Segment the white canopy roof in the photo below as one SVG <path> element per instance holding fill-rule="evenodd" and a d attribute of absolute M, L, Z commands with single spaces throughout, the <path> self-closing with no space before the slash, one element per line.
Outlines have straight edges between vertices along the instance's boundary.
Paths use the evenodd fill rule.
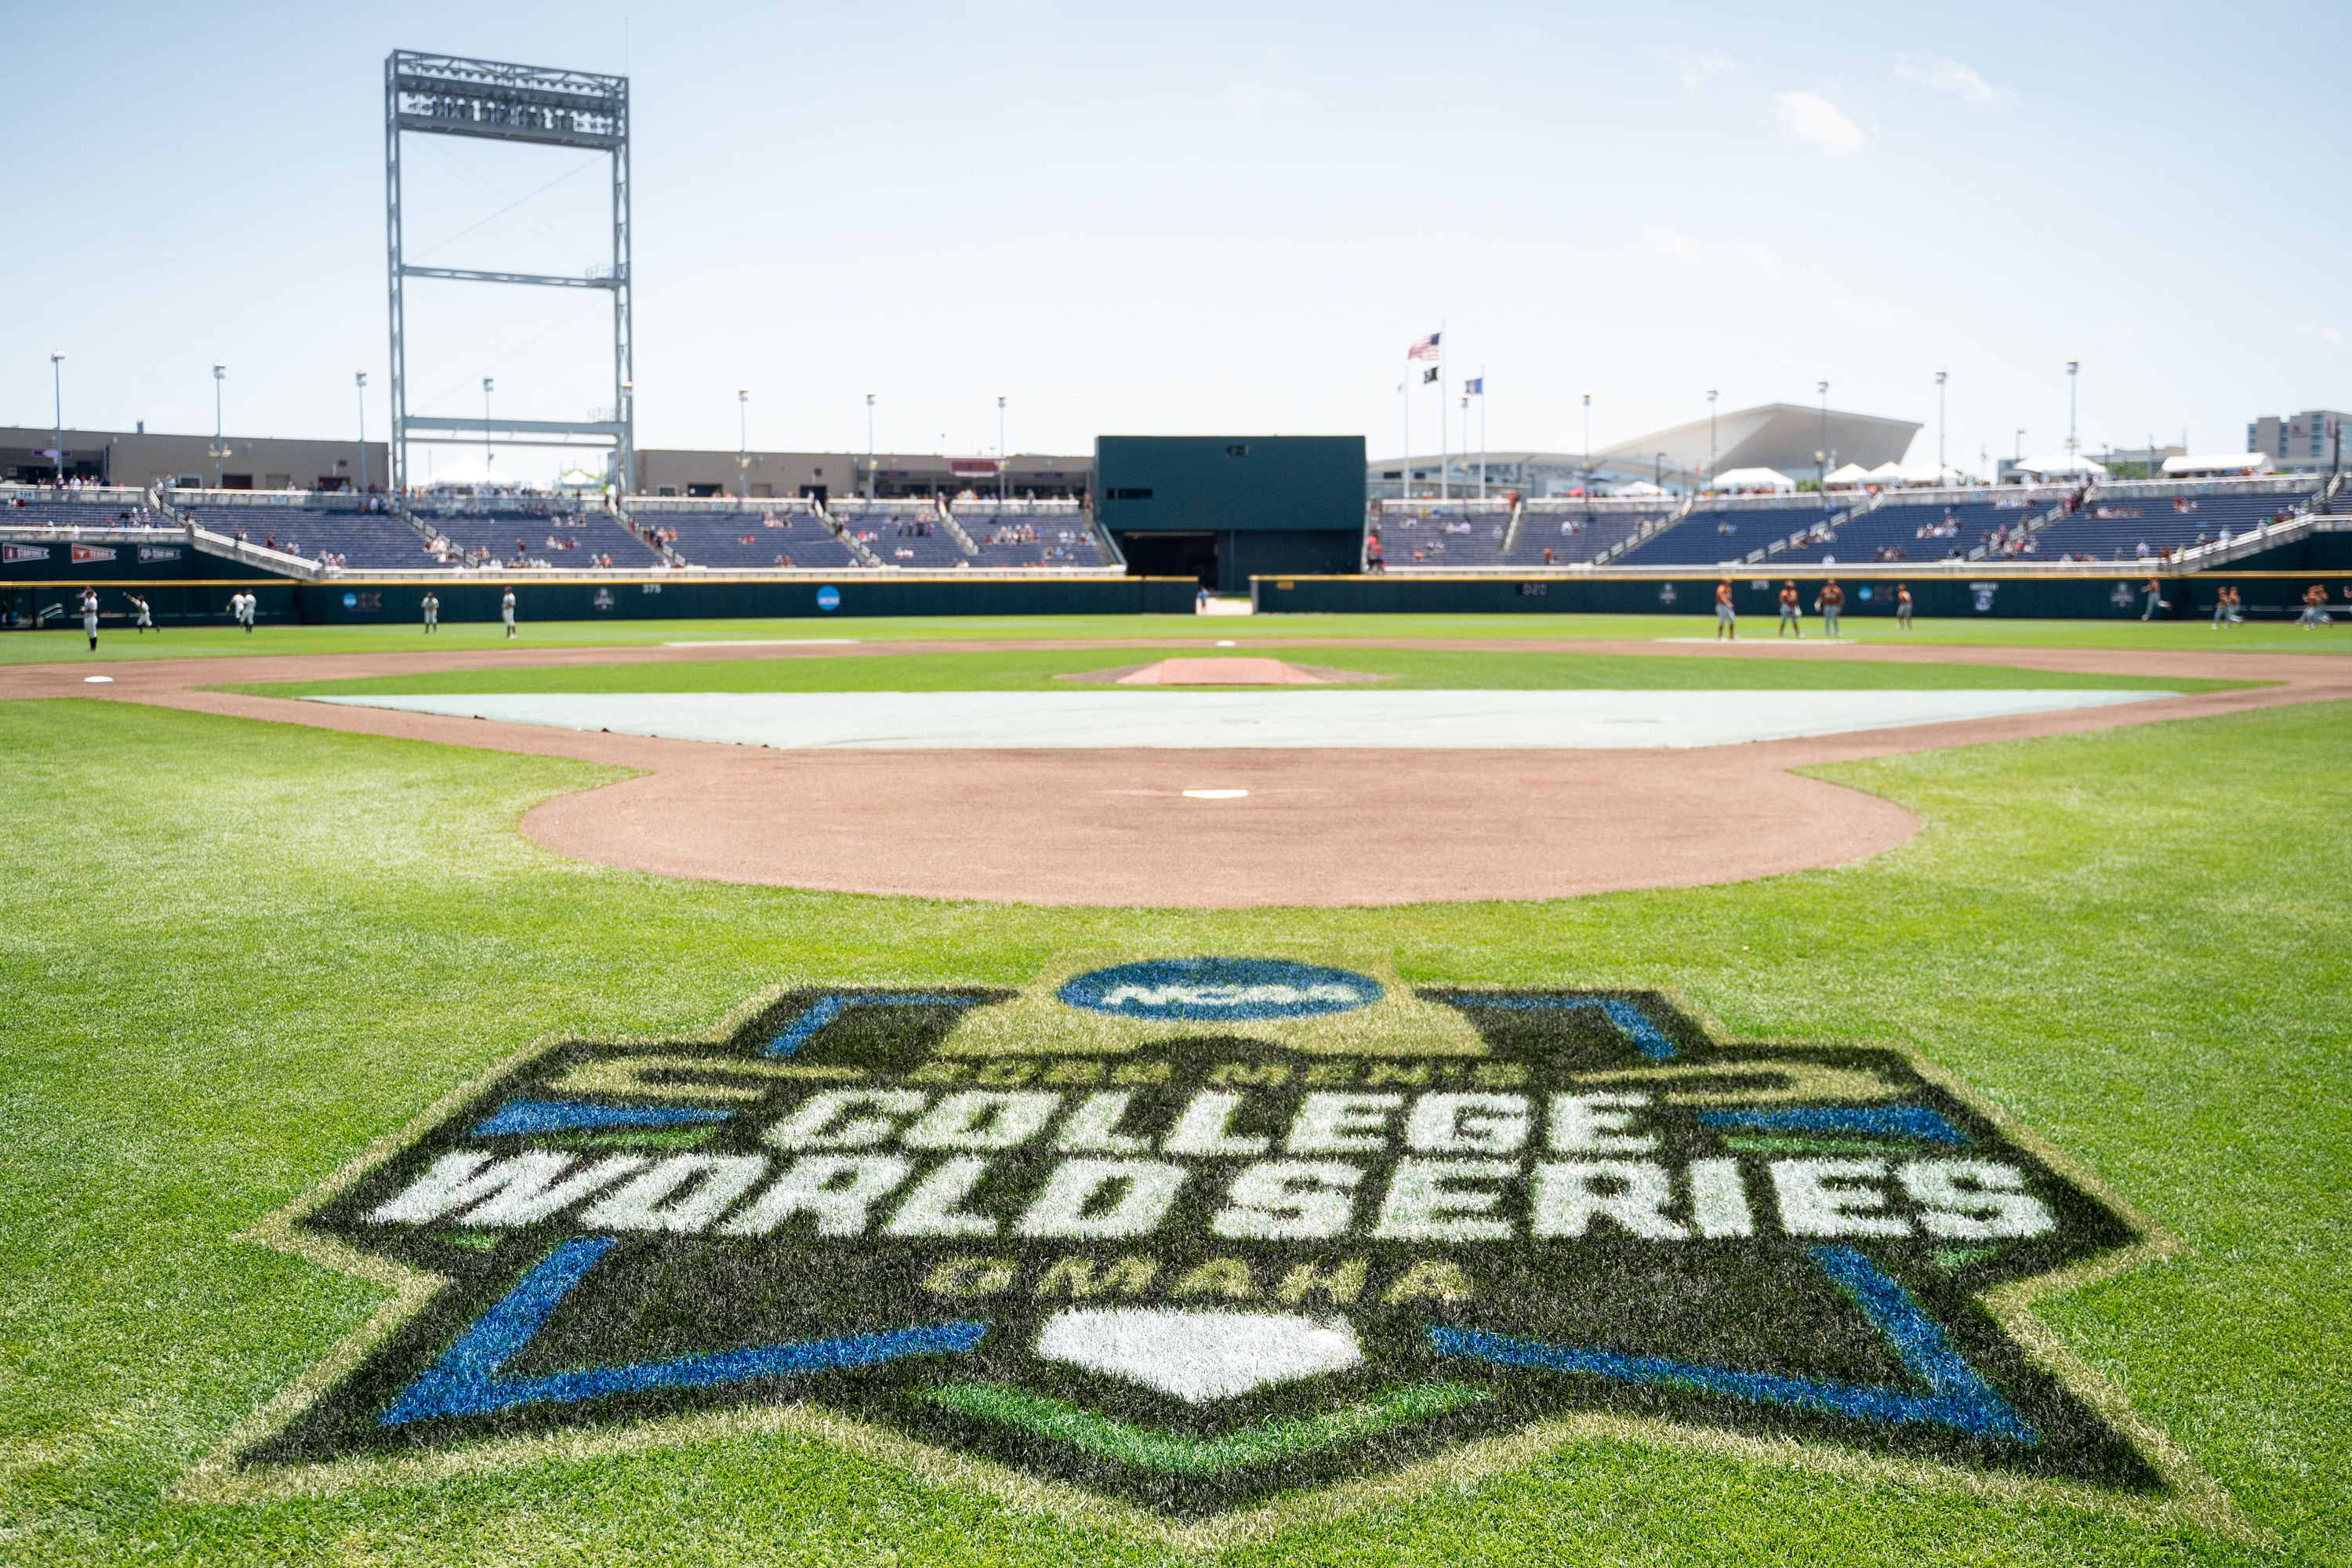
<path fill-rule="evenodd" d="M 2108 470 L 2104 466 L 2085 458 L 2070 458 L 2063 454 L 2052 454 L 2033 457 L 2012 464 L 2013 470 L 2029 472 L 2042 476 L 2060 475 L 2104 476 Z"/>
<path fill-rule="evenodd" d="M 1930 464 L 1922 463 L 1895 468 L 1894 478 L 1899 482 L 1916 485 L 1947 485 L 1957 481 L 1960 478 L 1957 470 Z"/>
<path fill-rule="evenodd" d="M 1829 472 L 1826 477 L 1829 483 L 1845 485 L 1855 484 L 1866 482 L 1874 477 L 1873 470 L 1866 469 L 1850 461 Z"/>
<path fill-rule="evenodd" d="M 1794 481 L 1780 471 L 1769 468 L 1752 467 L 1730 469 L 1716 475 L 1712 482 L 1714 489 L 1719 491 L 1731 489 L 1752 490 L 1761 489 L 1794 491 Z"/>
<path fill-rule="evenodd" d="M 1627 483 L 1617 485 L 1611 493 L 1616 496 L 1636 496 L 1644 497 L 1667 495 L 1669 491 L 1648 480 L 1636 479 Z"/>
<path fill-rule="evenodd" d="M 515 477 L 494 468 L 482 456 L 466 453 L 446 463 L 436 463 L 426 489 L 493 488 L 501 489 L 518 489 L 520 483 Z"/>
<path fill-rule="evenodd" d="M 2167 458 L 2161 468 L 2166 476 L 2209 474 L 2228 474 L 2269 471 L 2272 466 L 2269 455 L 2257 452 L 2242 452 L 2202 456 L 2188 455 Z"/>

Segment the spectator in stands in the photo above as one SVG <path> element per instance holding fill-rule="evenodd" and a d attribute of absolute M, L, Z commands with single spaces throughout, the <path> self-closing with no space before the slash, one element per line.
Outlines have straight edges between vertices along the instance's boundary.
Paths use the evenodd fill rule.
<path fill-rule="evenodd" d="M 1802 640 L 1801 597 L 1792 579 L 1784 581 L 1784 584 L 1779 595 L 1779 623 L 1775 639 L 1793 629 L 1798 639 Z"/>
<path fill-rule="evenodd" d="M 1381 538 L 1376 530 L 1368 534 L 1366 542 L 1366 571 L 1373 574 L 1383 573 L 1385 568 Z"/>
<path fill-rule="evenodd" d="M 1906 631 L 1911 629 L 1914 608 L 1913 597 L 1906 584 L 1898 584 L 1896 587 L 1896 616 L 1898 629 Z"/>
<path fill-rule="evenodd" d="M 1736 611 L 1733 604 L 1731 584 L 1727 578 L 1719 582 L 1715 592 L 1715 610 L 1717 626 L 1717 640 L 1737 640 Z"/>

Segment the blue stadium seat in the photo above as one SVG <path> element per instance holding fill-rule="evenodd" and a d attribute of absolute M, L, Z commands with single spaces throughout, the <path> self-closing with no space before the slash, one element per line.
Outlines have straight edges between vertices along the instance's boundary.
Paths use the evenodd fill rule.
<path fill-rule="evenodd" d="M 442 564 L 425 552 L 425 542 L 404 520 L 393 511 L 366 511 L 339 508 L 254 504 L 183 504 L 180 510 L 200 527 L 263 546 L 274 542 L 277 549 L 311 560 L 326 559 L 350 570 L 428 570 Z"/>

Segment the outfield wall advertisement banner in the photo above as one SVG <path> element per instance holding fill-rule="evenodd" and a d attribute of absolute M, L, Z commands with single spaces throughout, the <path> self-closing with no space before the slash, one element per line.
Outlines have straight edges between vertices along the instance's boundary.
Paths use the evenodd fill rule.
<path fill-rule="evenodd" d="M 800 988 L 764 1001 L 718 1037 L 654 1044 L 553 1041 L 458 1094 L 411 1138 L 264 1226 L 263 1237 L 320 1258 L 421 1280 L 404 1321 L 360 1342 L 232 1447 L 237 1472 L 424 1455 L 701 1414 L 810 1406 L 892 1438 L 1178 1521 L 1381 1473 L 1570 1415 L 1600 1413 L 1716 1439 L 1753 1437 L 2152 1500 L 2169 1484 L 2148 1435 L 2015 1332 L 1990 1297 L 2146 1245 L 2121 1206 L 1923 1061 L 1892 1048 L 1723 1044 L 1656 993 L 1407 985 L 1381 957 L 1308 955 L 1070 958 L 1026 987 Z"/>

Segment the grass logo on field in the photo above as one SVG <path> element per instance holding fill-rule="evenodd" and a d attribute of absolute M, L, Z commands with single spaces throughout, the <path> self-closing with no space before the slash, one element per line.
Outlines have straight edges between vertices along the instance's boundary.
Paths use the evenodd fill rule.
<path fill-rule="evenodd" d="M 1402 1471 L 1423 1458 L 1568 1417 L 1717 1444 L 1791 1443 L 2152 1499 L 2172 1485 L 2162 1448 L 2121 1403 L 2021 1326 L 2034 1290 L 2149 1254 L 2144 1229 L 2091 1182 L 1911 1054 L 1877 1047 L 1723 1044 L 1656 993 L 1405 984 L 1379 954 L 1073 955 L 1018 990 L 976 985 L 806 986 L 762 999 L 713 1037 L 656 1042 L 551 1041 L 458 1094 L 409 1141 L 270 1222 L 264 1238 L 406 1286 L 411 1309 L 390 1331 L 360 1338 L 232 1446 L 235 1471 L 626 1432 L 678 1419 L 819 1425 L 955 1454 L 963 1472 L 1034 1477 L 1183 1521 L 1292 1491 Z"/>

